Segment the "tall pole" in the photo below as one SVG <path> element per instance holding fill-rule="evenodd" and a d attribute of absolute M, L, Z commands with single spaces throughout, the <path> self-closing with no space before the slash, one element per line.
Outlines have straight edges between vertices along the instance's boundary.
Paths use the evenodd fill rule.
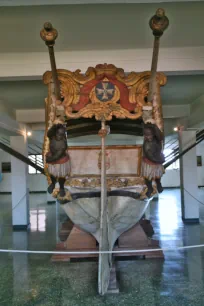
<path fill-rule="evenodd" d="M 105 121 L 101 121 L 101 128 L 99 132 L 99 136 L 101 137 L 101 195 L 100 218 L 100 228 L 99 247 L 99 251 L 104 251 L 109 249 L 108 229 L 107 210 L 108 209 L 107 204 L 107 197 L 106 174 L 106 157 L 105 142 L 105 138 L 107 134 L 108 133 L 105 125 Z M 110 259 L 109 261 L 110 255 L 108 254 L 99 254 L 99 265 L 98 267 L 99 271 L 98 284 L 99 294 L 103 295 L 106 291 L 108 287 L 110 271 L 110 265 L 111 267 Z"/>
<path fill-rule="evenodd" d="M 107 133 L 105 125 L 105 121 L 102 121 L 101 124 L 101 160 L 101 209 L 103 212 L 104 208 L 107 199 L 107 195 L 106 178 L 106 158 L 105 145 L 105 141 L 106 133 Z"/>
<path fill-rule="evenodd" d="M 55 30 L 50 22 L 46 22 L 44 25 L 44 28 L 41 30 L 40 35 L 41 37 L 45 42 L 48 48 L 50 58 L 50 62 L 52 71 L 52 77 L 54 85 L 54 90 L 56 98 L 59 102 L 61 100 L 60 89 L 60 83 L 58 79 L 56 65 L 54 50 L 54 46 L 56 38 L 58 37 L 58 33 L 56 29 Z"/>
<path fill-rule="evenodd" d="M 156 77 L 157 69 L 158 59 L 159 51 L 160 37 L 156 36 L 155 35 L 154 42 L 152 58 L 151 71 L 149 86 L 148 98 L 148 102 L 152 102 L 155 94 L 156 94 L 156 84 L 157 86 Z"/>
<path fill-rule="evenodd" d="M 168 19 L 165 15 L 165 13 L 164 9 L 161 8 L 157 9 L 156 14 L 150 19 L 149 24 L 151 29 L 152 29 L 154 37 L 154 42 L 152 58 L 151 71 L 149 84 L 148 101 L 148 102 L 152 104 L 156 103 L 156 104 L 160 102 L 158 101 L 154 102 L 154 99 L 157 99 L 157 81 L 156 76 L 157 72 L 158 58 L 159 52 L 160 38 L 163 34 L 163 33 L 167 28 L 169 24 L 169 20 Z M 149 119 L 151 119 L 155 117 L 154 104 L 153 106 L 153 111 L 150 111 L 148 120 Z M 156 116 L 158 115 L 157 113 Z"/>

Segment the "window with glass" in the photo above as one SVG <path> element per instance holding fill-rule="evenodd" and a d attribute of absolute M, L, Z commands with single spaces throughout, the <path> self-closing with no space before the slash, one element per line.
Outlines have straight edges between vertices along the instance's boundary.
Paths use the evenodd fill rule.
<path fill-rule="evenodd" d="M 33 155 L 29 155 L 29 159 L 35 164 L 41 167 L 43 167 L 43 160 L 42 155 L 38 154 L 31 154 Z M 31 174 L 40 174 L 41 172 L 37 170 L 33 167 L 29 165 L 28 169 L 28 173 Z"/>
<path fill-rule="evenodd" d="M 180 168 L 180 164 L 179 159 L 177 160 L 173 163 L 167 168 L 165 169 L 170 170 L 176 170 Z M 166 160 L 169 156 L 170 159 L 170 155 L 171 155 L 173 159 L 173 150 L 171 149 L 166 149 L 165 148 L 164 153 Z"/>

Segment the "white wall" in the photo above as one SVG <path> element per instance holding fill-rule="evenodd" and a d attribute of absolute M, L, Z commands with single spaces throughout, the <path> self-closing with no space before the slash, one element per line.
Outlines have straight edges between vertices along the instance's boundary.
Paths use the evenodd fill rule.
<path fill-rule="evenodd" d="M 30 192 L 43 191 L 43 192 L 47 190 L 48 185 L 47 180 L 45 175 L 41 174 L 29 174 L 29 188 Z"/>
<path fill-rule="evenodd" d="M 47 181 L 45 176 L 41 174 L 30 174 L 29 176 L 28 174 L 29 184 L 29 191 L 32 192 L 45 192 L 47 189 Z M 3 179 L 0 183 L 0 193 L 3 192 L 11 192 L 11 174 L 9 173 L 3 173 Z"/>
<path fill-rule="evenodd" d="M 11 192 L 11 174 L 9 173 L 4 173 L 3 176 L 3 178 L 1 182 L 0 183 L 0 192 Z"/>
<path fill-rule="evenodd" d="M 162 178 L 162 183 L 163 187 L 179 187 L 180 185 L 180 171 L 179 169 L 177 170 L 166 170 L 166 172 Z M 202 165 L 201 167 L 197 167 L 197 176 L 198 186 L 204 186 L 204 143 L 200 143 L 200 144 L 196 146 L 196 155 L 202 157 Z"/>
<path fill-rule="evenodd" d="M 179 187 L 180 185 L 180 171 L 179 169 L 177 170 L 166 170 L 166 172 L 162 178 L 162 183 L 163 187 Z M 197 176 L 198 186 L 204 186 L 204 143 L 200 143 L 200 144 L 196 146 L 196 155 L 202 157 L 202 165 L 201 167 L 197 167 Z"/>
<path fill-rule="evenodd" d="M 29 188 L 30 192 L 39 191 L 46 191 L 47 187 L 47 181 L 45 176 L 41 174 L 31 174 L 29 175 L 28 176 L 29 184 Z M 11 192 L 11 173 L 3 173 L 2 176 L 3 176 L 3 180 L 0 183 L 0 192 Z M 5 152 L 1 150 L 0 151 L 0 168 L 2 162 L 10 162 L 11 160 L 10 155 Z"/>
<path fill-rule="evenodd" d="M 180 186 L 180 169 L 175 170 L 175 169 L 171 170 L 166 170 L 166 172 L 163 176 L 161 182 L 162 180 L 162 186 L 165 187 L 175 187 L 175 188 Z"/>

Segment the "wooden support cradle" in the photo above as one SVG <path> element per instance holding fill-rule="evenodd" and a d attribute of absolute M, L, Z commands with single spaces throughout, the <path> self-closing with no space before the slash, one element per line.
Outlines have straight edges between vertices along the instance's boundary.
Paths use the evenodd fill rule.
<path fill-rule="evenodd" d="M 143 258 L 164 258 L 164 255 L 162 251 L 158 251 L 146 252 L 145 251 L 129 253 L 125 251 L 129 250 L 140 250 L 159 249 L 159 241 L 148 238 L 139 222 L 137 224 L 127 231 L 122 234 L 119 238 L 113 250 L 116 251 L 123 251 L 125 252 L 114 254 L 114 257 L 117 261 L 117 258 L 122 257 L 139 256 Z M 76 252 L 98 251 L 98 246 L 96 241 L 94 237 L 90 234 L 80 229 L 74 225 L 70 233 L 69 221 L 66 226 L 64 223 L 63 230 L 65 236 L 65 229 L 67 226 L 67 232 L 68 236 L 66 241 L 57 244 L 56 251 L 60 251 L 65 252 L 65 251 Z M 57 254 L 52 256 L 52 262 L 57 262 L 64 261 L 69 262 L 73 258 L 98 258 L 98 254 Z"/>

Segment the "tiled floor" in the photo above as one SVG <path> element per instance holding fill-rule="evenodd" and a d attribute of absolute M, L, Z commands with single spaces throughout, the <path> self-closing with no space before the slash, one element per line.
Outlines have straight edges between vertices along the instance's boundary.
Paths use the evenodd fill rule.
<path fill-rule="evenodd" d="M 58 263 L 54 264 L 50 262 L 50 255 L 0 254 L 0 306 L 69 306 L 88 305 L 129 306 L 133 305 L 150 306 L 159 305 L 199 306 L 204 305 L 204 248 L 185 251 L 175 251 L 165 252 L 165 261 L 156 259 L 146 260 L 122 261 L 117 263 L 118 276 L 120 287 L 120 294 L 101 297 L 97 295 L 97 262 Z M 12 249 L 53 250 L 58 240 L 58 221 L 56 225 L 56 205 L 47 205 L 45 194 L 30 195 L 31 230 L 27 232 L 12 232 L 11 223 L 11 195 L 0 195 L 0 248 Z M 204 205 L 200 205 L 201 225 L 184 225 L 181 220 L 179 190 L 165 190 L 158 201 L 153 201 L 150 208 L 150 214 L 155 232 L 155 238 L 160 239 L 162 247 L 172 247 L 204 243 Z M 199 199 L 204 199 L 204 191 L 199 190 Z M 60 209 L 60 220 L 66 217 Z"/>

